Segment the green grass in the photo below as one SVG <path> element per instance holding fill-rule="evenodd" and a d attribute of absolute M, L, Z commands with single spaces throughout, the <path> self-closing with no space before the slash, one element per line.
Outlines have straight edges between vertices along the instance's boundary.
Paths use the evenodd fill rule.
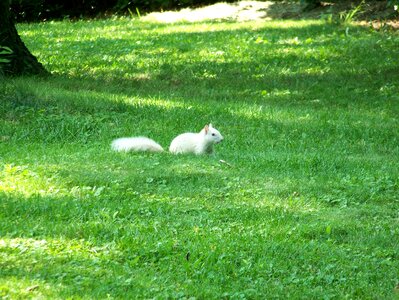
<path fill-rule="evenodd" d="M 55 22 L 19 25 L 18 29 L 26 44 L 53 75 L 49 79 L 31 78 L 2 79 L 0 89 L 0 299 L 105 299 L 394 299 L 398 297 L 395 288 L 399 281 L 399 79 L 398 34 L 372 31 L 356 26 L 345 27 L 316 20 L 299 21 L 219 22 L 160 24 L 122 18 L 97 21 Z M 182 132 L 199 130 L 209 121 L 226 137 L 211 157 L 113 153 L 110 149 L 112 139 L 123 136 L 147 135 L 167 148 L 173 137 Z"/>

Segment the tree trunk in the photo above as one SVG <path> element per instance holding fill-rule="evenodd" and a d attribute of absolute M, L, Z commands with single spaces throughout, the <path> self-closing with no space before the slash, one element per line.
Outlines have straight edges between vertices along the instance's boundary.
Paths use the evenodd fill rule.
<path fill-rule="evenodd" d="M 10 13 L 10 4 L 9 0 L 0 0 L 0 73 L 2 73 L 7 76 L 32 75 L 44 75 L 49 74 L 45 69 L 41 63 L 39 63 L 35 56 L 32 55 L 21 39 L 16 29 Z M 9 51 L 1 51 L 1 49 L 9 49 L 13 52 L 9 54 L 5 54 L 3 53 Z"/>

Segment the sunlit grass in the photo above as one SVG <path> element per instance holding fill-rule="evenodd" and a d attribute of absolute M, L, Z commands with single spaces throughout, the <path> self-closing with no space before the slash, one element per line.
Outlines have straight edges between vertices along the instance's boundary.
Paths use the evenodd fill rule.
<path fill-rule="evenodd" d="M 399 84 L 399 62 L 396 49 L 399 38 L 395 33 L 375 32 L 358 26 L 329 24 L 322 20 L 178 23 L 166 24 L 126 18 L 114 18 L 106 20 L 20 24 L 18 28 L 27 45 L 53 75 L 49 78 L 16 78 L 0 82 L 0 298 L 92 298 L 227 299 L 309 298 L 394 299 L 398 276 L 398 230 Z M 225 141 L 216 147 L 216 155 L 209 157 L 116 153 L 109 150 L 112 139 L 123 136 L 145 135 L 154 139 L 167 149 L 171 140 L 181 132 L 198 131 L 211 121 L 225 137 Z"/>

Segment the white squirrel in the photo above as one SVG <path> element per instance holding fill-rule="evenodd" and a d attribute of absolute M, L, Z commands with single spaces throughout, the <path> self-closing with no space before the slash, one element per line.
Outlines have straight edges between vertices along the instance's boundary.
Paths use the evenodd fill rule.
<path fill-rule="evenodd" d="M 217 129 L 213 128 L 212 124 L 208 124 L 198 133 L 191 133 L 191 132 L 180 134 L 172 140 L 169 150 L 172 154 L 178 154 L 193 153 L 198 155 L 205 154 L 211 154 L 213 151 L 213 145 L 221 142 L 224 138 Z M 122 152 L 135 151 L 162 152 L 164 151 L 161 145 L 149 138 L 145 137 L 126 137 L 122 138 L 118 138 L 112 142 L 111 147 L 113 150 Z"/>

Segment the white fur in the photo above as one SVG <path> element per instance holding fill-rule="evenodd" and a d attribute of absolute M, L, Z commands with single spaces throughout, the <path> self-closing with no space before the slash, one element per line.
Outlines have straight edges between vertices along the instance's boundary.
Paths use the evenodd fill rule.
<path fill-rule="evenodd" d="M 199 133 L 185 133 L 181 134 L 174 138 L 170 145 L 169 150 L 171 153 L 176 154 L 193 153 L 198 155 L 203 154 L 208 154 L 213 152 L 213 145 L 222 141 L 223 137 L 218 130 L 212 127 L 212 123 L 208 125 L 210 126 L 206 125 Z"/>
<path fill-rule="evenodd" d="M 157 143 L 153 140 L 146 137 L 126 137 L 124 138 L 119 138 L 113 141 L 111 145 L 112 149 L 121 152 L 136 151 L 162 152 L 163 148 Z"/>

